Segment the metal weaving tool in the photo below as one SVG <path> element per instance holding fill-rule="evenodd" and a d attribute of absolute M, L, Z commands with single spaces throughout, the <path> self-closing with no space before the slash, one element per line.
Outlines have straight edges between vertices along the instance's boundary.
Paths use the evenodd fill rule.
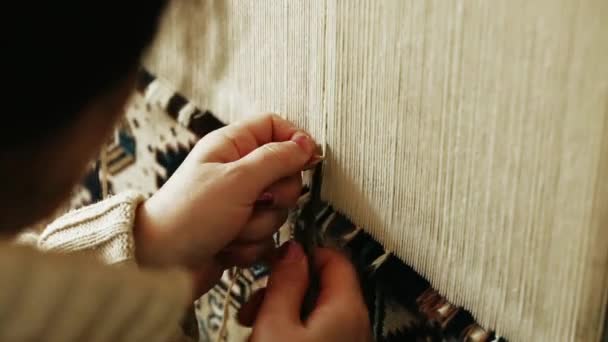
<path fill-rule="evenodd" d="M 295 221 L 294 239 L 301 244 L 308 259 L 309 279 L 309 286 L 303 302 L 301 316 L 302 320 L 306 320 L 309 315 L 314 308 L 320 289 L 320 280 L 314 266 L 314 252 L 319 243 L 318 234 L 320 230 L 318 229 L 315 214 L 322 205 L 320 197 L 322 168 L 322 162 L 312 169 L 308 171 L 312 173 L 311 180 L 309 186 L 309 192 L 304 199 L 308 199 L 301 206 Z"/>

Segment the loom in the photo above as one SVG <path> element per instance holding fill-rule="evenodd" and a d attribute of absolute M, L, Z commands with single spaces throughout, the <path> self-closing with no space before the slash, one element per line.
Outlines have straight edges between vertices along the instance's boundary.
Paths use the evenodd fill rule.
<path fill-rule="evenodd" d="M 322 198 L 344 213 L 389 250 L 430 281 L 436 289 L 454 303 L 468 309 L 480 323 L 512 341 L 598 341 L 602 337 L 608 294 L 608 183 L 604 178 L 608 171 L 608 37 L 608 2 L 604 0 L 467 0 L 453 1 L 385 0 L 202 1 L 186 0 L 171 2 L 155 44 L 147 58 L 145 66 L 203 108 L 209 108 L 227 123 L 254 112 L 277 112 L 307 129 L 325 148 Z"/>

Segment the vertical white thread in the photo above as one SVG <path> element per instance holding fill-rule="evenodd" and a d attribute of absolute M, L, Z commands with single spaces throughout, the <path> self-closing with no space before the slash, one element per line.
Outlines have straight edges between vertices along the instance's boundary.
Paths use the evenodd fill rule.
<path fill-rule="evenodd" d="M 224 341 L 228 321 L 230 301 L 232 297 L 232 289 L 239 275 L 239 270 L 237 267 L 233 267 L 229 272 L 230 282 L 229 280 L 228 286 L 226 292 L 224 296 L 223 305 L 223 312 L 220 327 L 217 334 L 216 338 L 216 342 L 220 342 Z"/>

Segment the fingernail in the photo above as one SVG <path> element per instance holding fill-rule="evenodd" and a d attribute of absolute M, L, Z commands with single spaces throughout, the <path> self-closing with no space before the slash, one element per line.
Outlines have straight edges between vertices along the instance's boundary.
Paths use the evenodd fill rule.
<path fill-rule="evenodd" d="M 268 192 L 264 192 L 261 196 L 258 197 L 254 204 L 257 206 L 261 206 L 266 207 L 272 206 L 274 203 L 274 196 L 272 193 Z"/>
<path fill-rule="evenodd" d="M 318 164 L 325 159 L 325 157 L 321 155 L 313 155 L 309 161 L 307 163 L 304 168 L 304 170 L 308 170 L 313 168 Z"/>
<path fill-rule="evenodd" d="M 313 145 L 312 140 L 306 133 L 302 132 L 297 132 L 292 136 L 291 140 L 293 141 L 301 147 L 305 152 L 309 153 L 312 151 Z"/>
<path fill-rule="evenodd" d="M 294 241 L 288 241 L 282 246 L 279 257 L 281 262 L 286 262 L 290 263 L 298 261 L 302 259 L 304 255 L 302 249 L 298 243 Z"/>

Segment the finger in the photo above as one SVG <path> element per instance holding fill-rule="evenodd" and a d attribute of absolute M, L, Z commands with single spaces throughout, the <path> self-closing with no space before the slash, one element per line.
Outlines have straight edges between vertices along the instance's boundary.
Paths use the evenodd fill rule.
<path fill-rule="evenodd" d="M 204 137 L 197 146 L 197 152 L 204 156 L 205 162 L 218 162 L 225 163 L 237 160 L 242 157 L 248 154 L 257 148 L 267 143 L 285 141 L 290 139 L 298 130 L 293 124 L 275 114 L 264 114 L 253 116 L 224 127 L 213 132 Z"/>
<path fill-rule="evenodd" d="M 281 179 L 297 173 L 301 171 L 312 157 L 316 148 L 314 141 L 309 136 L 301 132 L 297 132 L 290 141 L 268 143 L 256 149 L 244 157 L 228 165 L 230 166 L 228 174 L 235 178 L 241 186 L 241 191 L 244 196 L 251 197 L 252 202 L 267 188 Z"/>
<path fill-rule="evenodd" d="M 315 319 L 315 312 L 320 309 L 327 312 L 329 307 L 342 312 L 344 308 L 360 309 L 365 307 L 357 275 L 355 269 L 347 258 L 338 252 L 327 248 L 317 248 L 315 252 L 315 268 L 319 274 L 320 278 L 320 290 L 315 309 L 311 315 L 310 321 Z"/>
<path fill-rule="evenodd" d="M 239 126 L 248 131 L 253 135 L 258 143 L 258 146 L 275 141 L 277 142 L 289 140 L 299 129 L 292 123 L 276 114 L 270 113 L 266 113 L 264 114 L 252 116 L 237 123 Z"/>
<path fill-rule="evenodd" d="M 286 222 L 288 215 L 287 209 L 256 209 L 247 223 L 236 238 L 239 243 L 245 243 L 258 242 L 269 238 Z"/>
<path fill-rule="evenodd" d="M 317 248 L 314 253 L 315 269 L 319 272 L 321 289 L 318 300 L 320 304 L 325 300 L 336 298 L 346 297 L 351 298 L 351 294 L 358 294 L 360 290 L 358 277 L 354 268 L 348 259 L 342 254 L 337 251 L 327 248 Z"/>
<path fill-rule="evenodd" d="M 213 262 L 198 267 L 191 275 L 193 282 L 193 301 L 198 299 L 204 294 L 217 284 L 224 270 L 217 263 Z"/>
<path fill-rule="evenodd" d="M 265 190 L 265 193 L 268 193 L 272 195 L 272 200 L 271 207 L 289 209 L 295 207 L 298 199 L 300 197 L 302 189 L 302 177 L 300 172 L 282 179 L 275 183 Z"/>
<path fill-rule="evenodd" d="M 256 323 L 258 322 L 262 325 L 269 324 L 269 326 L 283 325 L 286 326 L 302 326 L 300 319 L 300 310 L 305 293 L 309 282 L 307 265 L 307 261 L 301 246 L 295 242 L 291 241 L 282 246 L 281 256 L 274 265 L 270 276 L 263 303 L 260 309 Z"/>
<path fill-rule="evenodd" d="M 257 243 L 233 245 L 220 252 L 217 257 L 224 267 L 230 267 L 234 266 L 243 267 L 248 267 L 258 262 L 269 259 L 275 249 L 274 244 L 274 240 L 271 238 Z"/>
<path fill-rule="evenodd" d="M 252 327 L 256 319 L 257 315 L 265 296 L 265 288 L 261 288 L 252 294 L 248 300 L 240 309 L 237 315 L 238 322 L 242 325 L 248 327 Z"/>

